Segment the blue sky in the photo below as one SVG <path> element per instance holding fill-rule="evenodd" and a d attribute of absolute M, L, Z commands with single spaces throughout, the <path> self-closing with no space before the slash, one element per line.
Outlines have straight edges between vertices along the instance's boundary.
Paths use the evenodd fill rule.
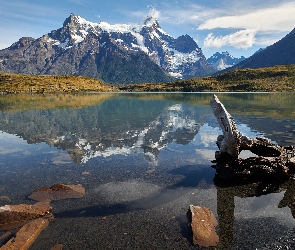
<path fill-rule="evenodd" d="M 207 58 L 216 52 L 227 51 L 235 57 L 249 56 L 259 49 L 272 44 L 282 38 L 295 27 L 295 0 L 219 0 L 200 0 L 196 1 L 188 0 L 166 0 L 162 1 L 134 0 L 46 0 L 39 1 L 35 0 L 12 1 L 0 0 L 0 49 L 6 48 L 23 36 L 38 38 L 54 29 L 61 28 L 64 21 L 71 13 L 81 16 L 87 20 L 93 22 L 105 21 L 111 24 L 126 23 L 140 23 L 149 15 L 156 16 L 159 23 L 163 30 L 174 37 L 187 34 L 194 38 Z"/>

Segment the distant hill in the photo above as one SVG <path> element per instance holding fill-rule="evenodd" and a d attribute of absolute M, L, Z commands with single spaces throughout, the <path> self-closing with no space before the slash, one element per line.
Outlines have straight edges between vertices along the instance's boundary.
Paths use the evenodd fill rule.
<path fill-rule="evenodd" d="M 274 44 L 265 48 L 261 50 L 229 69 L 240 68 L 260 68 L 273 66 L 278 65 L 282 65 L 295 64 L 295 27 L 292 31 L 283 38 Z"/>
<path fill-rule="evenodd" d="M 147 84 L 127 85 L 118 88 L 122 91 L 136 92 L 145 91 L 188 92 L 273 92 L 278 91 L 291 92 L 295 92 L 295 64 L 290 65 L 285 65 L 254 69 L 247 68 L 245 69 L 236 69 L 220 74 L 208 77 L 184 79 L 185 80 L 178 80 L 174 82 L 159 84 Z"/>

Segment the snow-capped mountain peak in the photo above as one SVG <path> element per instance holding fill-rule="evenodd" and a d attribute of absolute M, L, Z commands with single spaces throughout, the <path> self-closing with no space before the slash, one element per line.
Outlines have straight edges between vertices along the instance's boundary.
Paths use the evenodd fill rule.
<path fill-rule="evenodd" d="M 148 16 L 144 21 L 144 23 L 143 21 L 144 26 L 151 27 L 156 28 L 154 29 L 161 28 L 156 18 L 152 16 Z"/>
<path fill-rule="evenodd" d="M 114 43 L 129 51 L 140 51 L 146 53 L 152 61 L 162 68 L 167 73 L 176 78 L 184 78 L 202 75 L 202 73 L 196 74 L 197 70 L 204 66 L 210 70 L 210 66 L 207 62 L 201 50 L 193 39 L 188 35 L 181 36 L 176 39 L 165 32 L 160 26 L 157 20 L 154 16 L 149 16 L 144 20 L 142 24 L 112 24 L 102 21 L 98 23 L 92 23 L 79 16 L 72 14 L 64 23 L 64 28 L 69 32 L 71 37 L 62 41 L 58 41 L 54 40 L 55 44 L 65 49 L 67 49 L 80 43 L 91 33 L 97 36 L 102 33 L 108 33 Z"/>
<path fill-rule="evenodd" d="M 175 38 L 166 33 L 160 26 L 157 20 L 157 15 L 151 14 L 142 23 L 132 24 L 110 24 L 103 21 L 96 23 L 88 21 L 82 17 L 72 14 L 65 20 L 62 28 L 54 30 L 40 38 L 31 41 L 21 50 L 25 51 L 23 61 L 15 61 L 14 53 L 20 52 L 12 52 L 12 48 L 16 50 L 19 49 L 20 41 L 8 50 L 0 52 L 0 60 L 5 57 L 5 63 L 0 63 L 0 71 L 6 71 L 19 73 L 42 74 L 67 74 L 82 75 L 95 78 L 99 78 L 103 81 L 113 83 L 160 82 L 173 80 L 171 76 L 179 78 L 184 78 L 208 75 L 216 71 L 207 61 L 201 50 L 195 41 L 189 35 L 185 35 Z M 37 61 L 33 66 L 30 63 L 35 56 Z M 135 73 L 129 77 L 126 77 L 126 71 Z M 27 65 L 25 68 L 17 65 L 21 63 Z M 7 53 L 11 53 L 11 59 L 7 59 Z M 113 72 L 104 73 L 103 70 L 113 70 Z M 124 73 L 119 71 L 125 68 Z M 122 78 L 127 79 L 122 82 Z M 11 60 L 11 64 L 7 61 Z M 22 71 L 18 70 L 22 67 Z"/>

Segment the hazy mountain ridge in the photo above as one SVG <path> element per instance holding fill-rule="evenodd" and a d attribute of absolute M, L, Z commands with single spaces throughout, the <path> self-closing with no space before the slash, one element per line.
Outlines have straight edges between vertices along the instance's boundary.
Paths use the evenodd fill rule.
<path fill-rule="evenodd" d="M 223 70 L 227 68 L 229 68 L 233 66 L 246 59 L 244 56 L 239 57 L 241 58 L 236 58 L 232 56 L 226 51 L 227 52 L 220 52 L 222 53 L 217 52 L 206 60 L 212 65 L 212 66 L 218 70 Z"/>
<path fill-rule="evenodd" d="M 81 17 L 72 14 L 65 21 L 62 28 L 52 31 L 37 39 L 31 38 L 22 38 L 8 48 L 0 51 L 0 72 L 31 74 L 72 75 L 81 75 L 100 79 L 109 83 L 165 82 L 173 80 L 173 77 L 184 78 L 207 75 L 216 71 L 207 61 L 201 50 L 193 39 L 187 35 L 174 38 L 163 31 L 157 21 L 151 17 L 147 18 L 143 24 L 133 25 L 122 24 L 116 25 L 111 25 L 105 22 L 95 23 L 87 21 Z"/>

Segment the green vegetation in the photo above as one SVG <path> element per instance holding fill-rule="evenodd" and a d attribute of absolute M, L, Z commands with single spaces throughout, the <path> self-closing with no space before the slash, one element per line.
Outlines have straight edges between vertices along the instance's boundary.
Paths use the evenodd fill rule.
<path fill-rule="evenodd" d="M 291 92 L 295 91 L 295 65 L 282 65 L 272 67 L 256 69 L 238 69 L 214 76 L 198 78 L 193 78 L 171 82 L 155 84 L 149 83 L 124 85 L 120 86 L 111 86 L 99 80 L 80 76 L 59 76 L 37 75 L 27 75 L 0 73 L 0 93 L 46 93 L 69 92 L 88 92 L 92 91 L 99 92 L 111 92 L 115 91 L 130 92 L 141 92 L 145 91 L 150 92 Z"/>

